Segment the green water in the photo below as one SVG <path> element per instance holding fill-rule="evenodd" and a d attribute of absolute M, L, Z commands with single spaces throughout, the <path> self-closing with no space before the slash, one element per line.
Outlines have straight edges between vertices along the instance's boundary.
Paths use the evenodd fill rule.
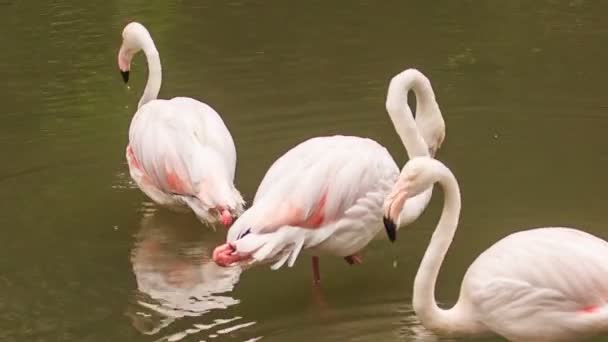
<path fill-rule="evenodd" d="M 364 265 L 350 267 L 341 258 L 322 258 L 322 289 L 311 287 L 310 260 L 301 257 L 294 268 L 272 272 L 265 266 L 240 272 L 216 268 L 209 260 L 212 249 L 224 239 L 224 232 L 205 230 L 192 216 L 171 214 L 156 208 L 130 181 L 124 155 L 128 127 L 146 78 L 145 60 L 139 55 L 132 68 L 131 90 L 123 85 L 115 63 L 122 27 L 133 19 L 148 26 L 159 50 L 164 71 L 161 97 L 192 96 L 217 108 L 235 138 L 238 156 L 237 185 L 250 202 L 268 165 L 292 146 L 312 136 L 342 134 L 371 137 L 387 147 L 401 165 L 407 159 L 383 107 L 389 78 L 407 67 L 417 67 L 430 77 L 447 124 L 447 138 L 438 157 L 453 169 L 464 193 L 461 225 L 439 277 L 437 299 L 448 306 L 456 301 L 461 278 L 471 261 L 493 242 L 511 232 L 531 226 L 572 225 L 605 238 L 608 155 L 604 132 L 608 126 L 605 65 L 608 60 L 608 3 L 587 1 L 303 1 L 88 1 L 0 1 L 0 88 L 1 222 L 0 293 L 0 341 L 310 341 L 435 341 L 416 319 L 410 307 L 413 278 L 439 213 L 442 196 L 436 195 L 429 210 L 392 245 L 380 240 L 366 248 Z"/>

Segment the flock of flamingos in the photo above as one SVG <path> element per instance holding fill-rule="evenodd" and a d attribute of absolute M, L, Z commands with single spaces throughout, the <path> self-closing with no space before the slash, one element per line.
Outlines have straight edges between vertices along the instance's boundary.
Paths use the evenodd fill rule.
<path fill-rule="evenodd" d="M 495 333 L 514 341 L 572 341 L 608 332 L 608 242 L 577 229 L 556 227 L 531 229 L 514 233 L 497 242 L 481 254 L 468 269 L 463 279 L 459 299 L 451 309 L 443 309 L 436 304 L 434 293 L 439 270 L 457 228 L 461 206 L 461 199 L 458 182 L 448 167 L 434 158 L 445 137 L 444 121 L 429 80 L 419 70 L 409 69 L 391 78 L 385 107 L 410 159 L 401 171 L 386 149 L 371 139 L 352 136 L 316 137 L 300 143 L 275 161 L 265 175 L 249 208 L 234 185 L 236 152 L 232 136 L 218 113 L 208 105 L 191 98 L 179 97 L 168 100 L 157 99 L 161 84 L 161 66 L 158 52 L 147 28 L 133 21 L 124 28 L 118 58 L 119 69 L 127 83 L 132 57 L 143 49 L 149 70 L 147 83 L 130 126 L 126 156 L 131 176 L 141 190 L 159 205 L 179 210 L 192 210 L 203 222 L 224 225 L 228 230 L 226 243 L 214 249 L 213 260 L 219 265 L 272 263 L 272 269 L 293 265 L 302 250 L 310 250 L 313 255 L 313 278 L 319 282 L 318 254 L 338 255 L 351 264 L 361 263 L 359 252 L 385 228 L 388 238 L 394 242 L 399 227 L 410 224 L 418 218 L 430 201 L 434 184 L 441 186 L 444 194 L 443 211 L 415 278 L 413 290 L 413 307 L 423 326 L 441 336 L 469 336 Z M 407 103 L 407 93 L 412 90 L 417 102 L 415 117 Z"/>

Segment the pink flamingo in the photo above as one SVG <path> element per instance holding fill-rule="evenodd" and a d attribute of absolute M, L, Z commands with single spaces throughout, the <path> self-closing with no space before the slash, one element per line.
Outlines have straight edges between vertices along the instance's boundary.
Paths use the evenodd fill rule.
<path fill-rule="evenodd" d="M 190 208 L 202 221 L 212 223 L 219 221 L 227 227 L 231 225 L 234 218 L 242 212 L 244 203 L 241 195 L 233 184 L 236 164 L 236 151 L 232 137 L 218 113 L 206 104 L 191 98 L 179 97 L 168 100 L 157 99 L 161 84 L 161 67 L 159 54 L 149 33 L 143 25 L 133 22 L 125 27 L 122 34 L 123 40 L 118 56 L 118 65 L 126 84 L 128 80 L 131 60 L 136 53 L 142 49 L 147 59 L 149 71 L 148 80 L 129 129 L 129 144 L 125 150 L 131 176 L 141 190 L 156 203 L 171 209 L 182 210 Z"/>
<path fill-rule="evenodd" d="M 608 242 L 579 230 L 568 228 L 538 228 L 514 233 L 500 240 L 480 255 L 468 269 L 462 282 L 459 299 L 451 309 L 438 308 L 434 297 L 435 287 L 440 268 L 457 228 L 461 206 L 460 190 L 456 179 L 450 170 L 442 163 L 429 157 L 420 157 L 410 160 L 404 167 L 400 179 L 387 199 L 385 206 L 385 224 L 391 240 L 396 239 L 395 222 L 402 207 L 434 183 L 439 183 L 444 190 L 444 208 L 415 278 L 413 293 L 413 307 L 423 326 L 439 335 L 456 336 L 480 335 L 493 332 L 513 341 L 578 341 L 593 335 L 608 333 Z"/>
<path fill-rule="evenodd" d="M 286 263 L 291 267 L 302 249 L 310 249 L 315 255 L 322 253 L 344 257 L 350 264 L 362 262 L 358 253 L 382 230 L 382 207 L 384 199 L 398 178 L 399 169 L 388 151 L 374 140 L 350 136 L 333 136 L 312 138 L 294 147 L 274 162 L 264 177 L 257 191 L 252 205 L 234 224 L 229 230 L 226 243 L 216 248 L 213 257 L 219 265 L 225 266 L 238 262 L 252 263 L 274 261 L 273 269 L 277 269 Z M 386 108 L 395 127 L 410 156 L 434 154 L 444 140 L 445 128 L 442 116 L 429 80 L 416 69 L 408 69 L 393 78 L 389 86 Z M 431 196 L 432 186 L 415 199 L 403 210 L 400 223 L 404 225 L 416 219 L 425 208 Z M 415 120 L 407 103 L 407 94 L 412 88 L 416 94 L 418 115 Z M 313 256 L 313 275 L 315 283 L 319 281 L 318 259 Z"/>

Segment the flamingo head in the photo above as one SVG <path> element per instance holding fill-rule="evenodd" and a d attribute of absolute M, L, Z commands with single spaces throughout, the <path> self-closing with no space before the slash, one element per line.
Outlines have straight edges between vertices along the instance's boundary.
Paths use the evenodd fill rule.
<path fill-rule="evenodd" d="M 440 130 L 436 132 L 436 134 L 429 138 L 428 146 L 429 148 L 429 153 L 431 157 L 435 157 L 439 149 L 440 149 L 445 138 L 445 126 L 443 126 L 443 130 Z"/>
<path fill-rule="evenodd" d="M 213 252 L 212 258 L 217 265 L 223 267 L 227 267 L 239 262 L 251 260 L 251 255 L 247 253 L 238 253 L 237 248 L 235 241 L 229 241 L 215 248 Z M 242 238 L 251 232 L 251 228 L 249 228 L 239 233 L 237 240 Z"/>
<path fill-rule="evenodd" d="M 233 185 L 231 186 L 227 185 L 225 190 L 228 195 L 225 196 L 223 200 L 219 201 L 220 205 L 216 207 L 216 213 L 218 220 L 226 229 L 230 228 L 239 216 L 243 213 L 244 209 L 245 202 L 242 196 L 238 190 Z"/>
<path fill-rule="evenodd" d="M 210 203 L 206 202 L 207 197 L 203 197 L 201 198 L 195 198 L 191 199 L 186 202 L 194 212 L 201 222 L 215 226 L 215 224 L 219 223 L 227 229 L 231 227 L 233 223 L 243 210 L 241 205 L 234 206 L 226 204 Z"/>
<path fill-rule="evenodd" d="M 428 150 L 431 157 L 434 157 L 442 145 L 445 139 L 446 133 L 445 123 L 438 105 L 435 101 L 422 104 L 417 108 L 419 112 L 416 116 L 416 124 L 419 128 L 420 133 L 428 146 Z"/>
<path fill-rule="evenodd" d="M 432 186 L 441 177 L 440 168 L 441 164 L 435 159 L 428 157 L 415 157 L 408 162 L 404 167 L 398 180 L 385 200 L 383 221 L 389 240 L 393 243 L 396 239 L 396 235 L 398 220 L 405 204 L 408 198 L 414 197 L 420 194 Z"/>
<path fill-rule="evenodd" d="M 221 223 L 226 229 L 230 228 L 237 218 L 243 213 L 245 202 L 242 196 L 232 183 L 232 179 L 226 176 L 220 158 L 214 154 L 207 154 L 203 156 L 211 164 L 217 167 L 209 171 L 210 174 L 196 184 L 198 193 L 196 197 L 196 205 L 192 206 L 201 221 L 213 224 L 217 223 Z"/>
<path fill-rule="evenodd" d="M 232 209 L 225 207 L 217 207 L 211 210 L 212 214 L 216 220 L 222 224 L 226 229 L 230 228 L 234 221 L 239 215 L 239 210 Z"/>
<path fill-rule="evenodd" d="M 237 263 L 245 262 L 249 265 L 255 262 L 252 258 L 253 251 L 260 246 L 257 242 L 257 231 L 254 227 L 256 226 L 256 215 L 255 210 L 245 210 L 235 221 L 228 231 L 226 237 L 226 242 L 220 246 L 216 247 L 213 253 L 213 259 L 217 265 L 224 267 Z"/>
<path fill-rule="evenodd" d="M 129 74 L 131 61 L 134 55 L 141 50 L 146 41 L 152 41 L 149 33 L 145 27 L 139 23 L 135 22 L 131 22 L 123 29 L 122 36 L 123 40 L 118 55 L 118 66 L 124 82 L 127 83 L 129 79 Z"/>
<path fill-rule="evenodd" d="M 251 260 L 251 255 L 247 254 L 241 254 L 237 252 L 237 246 L 233 243 L 229 242 L 215 248 L 213 252 L 212 259 L 218 266 L 223 267 L 229 267 L 242 262 Z"/>

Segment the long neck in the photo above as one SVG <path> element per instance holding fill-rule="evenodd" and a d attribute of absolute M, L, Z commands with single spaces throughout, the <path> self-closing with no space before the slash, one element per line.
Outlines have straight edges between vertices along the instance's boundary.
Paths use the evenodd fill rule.
<path fill-rule="evenodd" d="M 438 106 L 433 89 L 429 80 L 426 76 L 417 70 L 413 69 L 409 69 L 405 71 L 410 73 L 411 80 L 411 87 L 415 94 L 416 98 L 416 122 L 431 120 L 443 120 L 439 111 Z M 433 117 L 439 114 L 439 118 Z"/>
<path fill-rule="evenodd" d="M 162 72 L 159 54 L 151 38 L 148 35 L 147 39 L 143 39 L 142 48 L 146 57 L 148 66 L 148 79 L 143 93 L 138 104 L 138 108 L 139 108 L 148 102 L 157 98 L 160 90 L 162 78 Z"/>
<path fill-rule="evenodd" d="M 443 176 L 439 181 L 444 191 L 444 204 L 441 216 L 421 263 L 415 278 L 413 293 L 413 308 L 424 326 L 431 330 L 438 331 L 448 334 L 460 331 L 472 330 L 468 317 L 464 317 L 457 304 L 452 309 L 446 310 L 439 308 L 435 300 L 435 286 L 441 266 L 455 233 L 458 223 L 461 205 L 460 191 L 456 179 L 448 169 L 444 167 Z"/>
<path fill-rule="evenodd" d="M 415 119 L 407 102 L 408 94 L 412 88 L 417 88 L 418 76 L 409 69 L 397 75 L 391 80 L 388 91 L 386 102 L 386 109 L 397 132 L 407 152 L 410 159 L 416 156 L 429 156 L 428 146 L 418 129 Z"/>
<path fill-rule="evenodd" d="M 416 106 L 415 121 L 420 133 L 430 149 L 433 155 L 440 146 L 445 136 L 445 125 L 444 120 L 435 97 L 435 94 L 428 78 L 423 74 L 417 70 L 413 69 L 408 70 L 412 75 L 412 88 L 416 97 Z"/>

